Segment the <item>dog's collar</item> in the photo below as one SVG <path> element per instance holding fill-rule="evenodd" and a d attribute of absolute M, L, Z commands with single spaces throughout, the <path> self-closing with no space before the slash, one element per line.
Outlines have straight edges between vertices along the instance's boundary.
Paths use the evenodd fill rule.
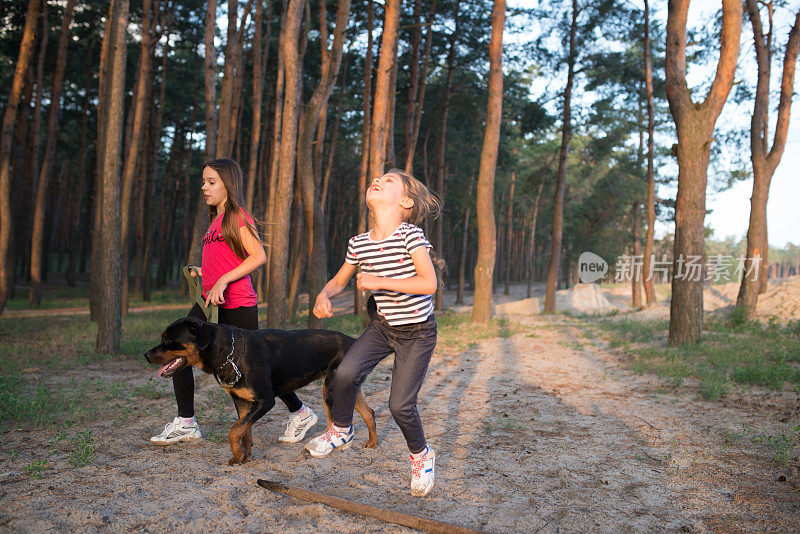
<path fill-rule="evenodd" d="M 232 332 L 232 347 L 230 352 L 226 358 L 226 360 L 220 367 L 220 371 L 227 365 L 231 365 L 236 378 L 231 382 L 224 382 L 219 376 L 219 371 L 214 373 L 214 375 L 219 384 L 224 388 L 232 388 L 237 384 L 242 377 L 242 374 L 233 359 L 233 355 L 235 350 L 235 334 Z"/>

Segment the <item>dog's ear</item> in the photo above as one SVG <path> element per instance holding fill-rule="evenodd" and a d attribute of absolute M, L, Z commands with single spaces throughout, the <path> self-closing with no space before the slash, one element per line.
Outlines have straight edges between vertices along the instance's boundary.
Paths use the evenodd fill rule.
<path fill-rule="evenodd" d="M 199 350 L 203 350 L 207 349 L 213 340 L 214 334 L 215 329 L 212 323 L 205 322 L 200 324 L 197 336 L 197 346 Z"/>

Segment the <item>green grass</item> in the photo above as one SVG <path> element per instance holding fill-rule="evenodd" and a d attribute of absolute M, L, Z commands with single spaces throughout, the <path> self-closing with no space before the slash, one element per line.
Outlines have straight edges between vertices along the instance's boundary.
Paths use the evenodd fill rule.
<path fill-rule="evenodd" d="M 90 430 L 76 432 L 73 438 L 73 449 L 70 455 L 69 460 L 70 464 L 76 467 L 82 467 L 92 463 L 96 455 L 93 436 Z"/>
<path fill-rule="evenodd" d="M 36 307 L 30 305 L 28 299 L 28 288 L 24 286 L 17 287 L 14 297 L 8 300 L 6 309 L 15 311 L 22 310 L 40 309 L 89 308 L 89 290 L 88 285 L 85 281 L 81 281 L 76 286 L 72 287 L 61 284 L 50 286 L 46 284 L 42 291 L 41 302 L 40 306 Z M 131 295 L 130 307 L 151 306 L 170 304 L 181 304 L 189 300 L 182 285 L 151 291 L 150 301 L 143 301 L 140 294 Z"/>
<path fill-rule="evenodd" d="M 782 433 L 774 435 L 768 434 L 755 433 L 749 425 L 744 425 L 741 431 L 737 432 L 727 429 L 723 429 L 723 449 L 735 444 L 741 444 L 745 442 L 763 446 L 772 451 L 773 457 L 773 462 L 781 465 L 785 465 L 791 460 L 796 460 L 800 449 L 800 425 L 795 426 L 787 433 Z"/>
<path fill-rule="evenodd" d="M 24 467 L 24 471 L 30 476 L 34 478 L 43 478 L 44 475 L 44 471 L 47 467 L 47 459 L 38 459 L 34 460 Z"/>
<path fill-rule="evenodd" d="M 621 350 L 629 355 L 631 368 L 638 373 L 653 373 L 672 389 L 682 388 L 685 378 L 696 378 L 699 382 L 699 393 L 706 400 L 715 400 L 727 394 L 732 385 L 761 386 L 779 390 L 788 385 L 800 390 L 800 323 L 783 325 L 774 320 L 766 325 L 746 320 L 739 311 L 726 316 L 717 315 L 706 320 L 701 342 L 674 347 L 667 347 L 668 322 L 664 320 L 608 319 L 582 319 L 588 326 L 599 329 L 607 334 L 610 346 Z"/>

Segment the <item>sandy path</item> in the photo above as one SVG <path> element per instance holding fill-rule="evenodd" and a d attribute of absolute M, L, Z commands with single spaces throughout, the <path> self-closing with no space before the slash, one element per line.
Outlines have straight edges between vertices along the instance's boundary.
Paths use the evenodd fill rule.
<path fill-rule="evenodd" d="M 514 317 L 526 330 L 512 337 L 483 340 L 462 351 L 438 350 L 421 394 L 420 408 L 429 441 L 438 452 L 436 490 L 425 499 L 413 499 L 408 493 L 409 469 L 405 444 L 387 409 L 391 361 L 384 361 L 364 385 L 367 400 L 376 410 L 380 445 L 377 450 L 354 448 L 323 460 L 303 459 L 300 445 L 278 445 L 274 440 L 287 413 L 279 405 L 255 427 L 254 461 L 239 467 L 228 467 L 227 427 L 233 422 L 233 408 L 208 376 L 199 381 L 197 395 L 204 441 L 159 449 L 145 440 L 173 416 L 172 399 L 137 400 L 135 407 L 117 400 L 105 419 L 88 424 L 97 441 L 97 455 L 91 465 L 75 469 L 67 461 L 67 453 L 49 444 L 53 435 L 24 429 L 6 432 L 0 456 L 0 530 L 27 532 L 49 530 L 300 532 L 403 532 L 408 530 L 268 492 L 255 485 L 256 478 L 266 478 L 358 501 L 494 532 L 619 531 L 706 531 L 795 530 L 800 520 L 800 479 L 797 462 L 781 465 L 772 462 L 773 451 L 744 439 L 725 444 L 725 429 L 736 432 L 748 424 L 754 433 L 777 434 L 797 425 L 797 414 L 780 407 L 767 414 L 757 403 L 724 405 L 701 402 L 689 393 L 679 396 L 660 392 L 655 377 L 634 375 L 623 368 L 601 339 L 587 339 L 570 318 Z M 152 371 L 135 362 L 87 367 L 74 374 L 139 385 L 147 381 Z M 23 467 L 54 449 L 42 480 L 26 476 Z M 320 387 L 312 384 L 300 396 L 321 414 Z M 357 442 L 366 441 L 366 430 L 357 419 Z"/>

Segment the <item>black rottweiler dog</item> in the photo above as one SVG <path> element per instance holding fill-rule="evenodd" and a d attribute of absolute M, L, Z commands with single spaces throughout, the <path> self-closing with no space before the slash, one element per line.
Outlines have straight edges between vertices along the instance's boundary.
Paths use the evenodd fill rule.
<path fill-rule="evenodd" d="M 355 339 L 339 332 L 326 330 L 247 330 L 202 321 L 191 316 L 177 320 L 165 329 L 160 344 L 145 353 L 145 358 L 149 363 L 162 365 L 158 375 L 168 378 L 187 366 L 194 366 L 207 373 L 212 374 L 233 399 L 239 418 L 229 431 L 230 445 L 233 455 L 228 464 L 244 463 L 250 457 L 252 445 L 252 425 L 274 406 L 276 397 L 296 390 L 323 376 L 323 398 L 328 425 L 331 425 L 332 394 L 330 390 L 334 371 Z M 368 406 L 360 390 L 357 395 L 355 408 L 366 423 L 369 433 L 365 447 L 378 447 L 373 409 Z"/>

